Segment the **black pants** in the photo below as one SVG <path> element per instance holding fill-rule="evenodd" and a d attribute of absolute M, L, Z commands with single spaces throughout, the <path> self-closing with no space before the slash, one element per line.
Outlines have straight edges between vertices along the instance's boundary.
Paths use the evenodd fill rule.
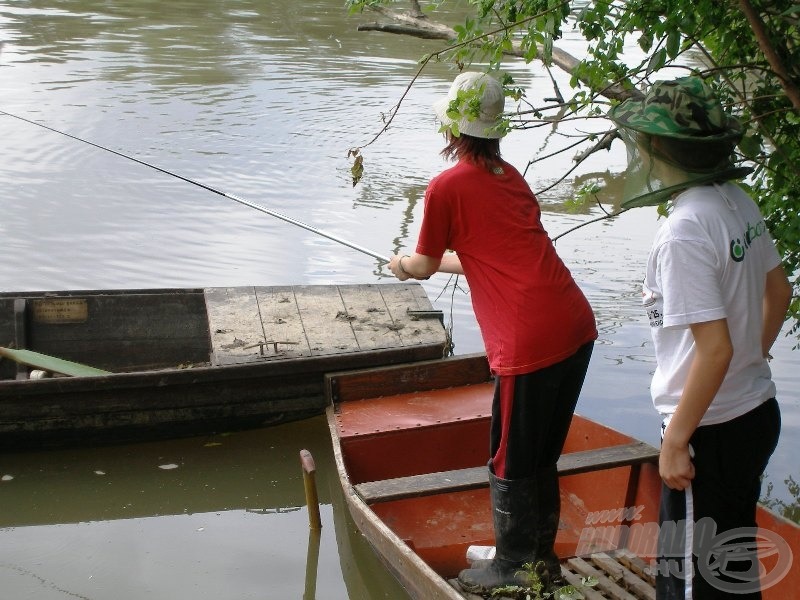
<path fill-rule="evenodd" d="M 593 346 L 591 342 L 581 347 L 575 354 L 560 362 L 540 370 L 522 375 L 497 378 L 493 402 L 490 441 L 490 452 L 492 469 L 496 476 L 505 479 L 520 479 L 530 477 L 543 469 L 554 468 L 561 453 L 590 360 Z"/>
<path fill-rule="evenodd" d="M 734 597 L 739 600 L 759 600 L 761 596 L 758 574 L 759 562 L 754 548 L 756 507 L 761 492 L 761 477 L 776 446 L 780 430 L 780 410 L 774 397 L 742 416 L 721 424 L 698 427 L 690 440 L 694 453 L 695 477 L 687 490 L 677 492 L 663 485 L 661 501 L 656 593 L 657 600 L 715 600 Z"/>

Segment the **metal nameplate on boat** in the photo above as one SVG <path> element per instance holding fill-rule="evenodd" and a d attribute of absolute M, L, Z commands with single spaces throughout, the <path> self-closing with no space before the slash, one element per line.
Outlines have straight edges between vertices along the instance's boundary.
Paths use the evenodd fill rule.
<path fill-rule="evenodd" d="M 80 323 L 88 320 L 88 305 L 86 299 L 78 298 L 48 298 L 46 299 L 37 299 L 33 301 L 33 318 L 36 322 L 53 324 Z"/>

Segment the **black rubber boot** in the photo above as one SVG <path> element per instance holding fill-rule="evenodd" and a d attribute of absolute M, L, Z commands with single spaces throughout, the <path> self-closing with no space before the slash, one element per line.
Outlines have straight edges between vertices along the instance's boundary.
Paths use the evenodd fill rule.
<path fill-rule="evenodd" d="M 505 480 L 497 477 L 489 470 L 490 493 L 492 502 L 496 552 L 494 559 L 480 561 L 471 568 L 463 570 L 458 577 L 459 584 L 467 592 L 484 595 L 499 587 L 514 585 L 525 587 L 530 586 L 530 581 L 526 573 L 522 572 L 523 565 L 534 561 L 536 556 L 538 527 L 537 520 L 537 483 L 535 477 L 516 480 Z"/>
<path fill-rule="evenodd" d="M 560 492 L 556 465 L 551 468 L 543 469 L 537 472 L 537 502 L 539 511 L 536 556 L 536 571 L 545 588 L 560 587 L 566 584 L 561 574 L 560 561 L 555 552 L 554 547 L 560 520 Z"/>

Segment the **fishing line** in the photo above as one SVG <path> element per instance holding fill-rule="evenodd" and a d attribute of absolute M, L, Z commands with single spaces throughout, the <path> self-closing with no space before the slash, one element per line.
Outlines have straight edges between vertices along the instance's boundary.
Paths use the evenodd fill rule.
<path fill-rule="evenodd" d="M 364 247 L 280 213 L 235 195 L 227 193 L 211 186 L 124 153 L 107 147 L 26 118 L 4 111 L 0 110 L 0 114 L 8 116 L 95 147 L 174 177 L 244 205 L 331 240 L 374 258 L 384 263 L 388 263 L 387 257 Z"/>

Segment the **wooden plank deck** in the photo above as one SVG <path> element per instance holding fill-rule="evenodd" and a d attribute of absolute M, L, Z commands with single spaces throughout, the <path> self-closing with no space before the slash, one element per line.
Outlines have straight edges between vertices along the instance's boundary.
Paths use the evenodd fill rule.
<path fill-rule="evenodd" d="M 414 312 L 435 312 L 420 284 L 394 283 L 390 284 L 212 288 L 205 290 L 212 349 L 212 365 L 236 364 L 417 346 L 422 344 L 443 342 L 443 328 L 436 318 L 419 318 Z"/>
<path fill-rule="evenodd" d="M 567 583 L 576 587 L 586 600 L 655 600 L 655 579 L 651 567 L 639 558 L 624 549 L 611 553 L 597 553 L 583 557 L 574 557 L 562 562 L 561 573 Z M 483 600 L 482 596 L 464 592 L 458 584 L 457 580 L 453 579 L 448 582 L 467 600 Z M 596 585 L 586 586 L 583 582 L 588 576 L 596 579 Z M 509 600 L 502 596 L 497 596 L 496 600 Z"/>

